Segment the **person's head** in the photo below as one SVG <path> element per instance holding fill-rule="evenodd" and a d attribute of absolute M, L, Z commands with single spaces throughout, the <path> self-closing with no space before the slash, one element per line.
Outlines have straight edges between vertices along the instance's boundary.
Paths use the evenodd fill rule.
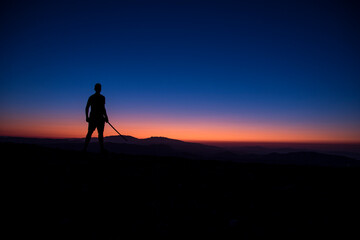
<path fill-rule="evenodd" d="M 101 91 L 101 84 L 100 83 L 96 83 L 94 89 L 96 92 L 96 93 L 100 93 Z"/>

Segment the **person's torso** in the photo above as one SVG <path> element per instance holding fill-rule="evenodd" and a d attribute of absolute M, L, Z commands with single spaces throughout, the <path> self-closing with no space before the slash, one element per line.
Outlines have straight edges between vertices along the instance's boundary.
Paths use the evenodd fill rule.
<path fill-rule="evenodd" d="M 90 116 L 95 117 L 99 116 L 103 116 L 105 112 L 105 98 L 103 95 L 99 94 L 94 94 L 89 98 L 91 109 Z"/>

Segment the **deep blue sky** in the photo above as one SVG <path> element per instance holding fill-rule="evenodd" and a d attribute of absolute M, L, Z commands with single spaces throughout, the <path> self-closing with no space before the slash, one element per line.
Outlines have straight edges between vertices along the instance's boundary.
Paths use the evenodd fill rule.
<path fill-rule="evenodd" d="M 354 140 L 360 128 L 360 53 L 359 6 L 351 1 L 8 1 L 1 6 L 0 76 L 1 84 L 0 108 L 2 127 L 6 129 L 10 121 L 22 124 L 23 118 L 35 120 L 41 118 L 46 122 L 69 119 L 84 120 L 84 106 L 96 82 L 102 83 L 110 118 L 120 122 L 124 119 L 174 121 L 196 122 L 208 120 L 220 125 L 253 123 L 269 127 L 287 126 L 295 131 L 303 128 L 314 129 L 323 127 L 332 140 Z M 312 139 L 322 139 L 318 136 Z"/>

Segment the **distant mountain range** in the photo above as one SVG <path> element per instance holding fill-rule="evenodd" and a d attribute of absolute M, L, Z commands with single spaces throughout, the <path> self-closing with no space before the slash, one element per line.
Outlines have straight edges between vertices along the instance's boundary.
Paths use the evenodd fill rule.
<path fill-rule="evenodd" d="M 284 164 L 308 165 L 351 166 L 360 166 L 360 161 L 356 159 L 356 153 L 348 153 L 337 155 L 303 149 L 283 148 L 268 148 L 260 146 L 219 147 L 198 143 L 194 143 L 177 140 L 164 137 L 152 137 L 143 139 L 139 139 L 131 136 L 125 136 L 128 142 L 119 136 L 110 136 L 105 138 L 105 147 L 110 152 L 121 154 L 136 155 L 161 156 L 178 157 L 194 159 L 235 161 L 240 162 L 254 162 Z M 83 138 L 56 139 L 40 138 L 2 137 L 1 137 L 0 142 L 7 142 L 27 144 L 34 144 L 54 148 L 73 150 L 82 150 L 84 142 Z M 93 138 L 89 146 L 88 152 L 99 152 L 99 145 L 97 142 L 97 138 Z"/>

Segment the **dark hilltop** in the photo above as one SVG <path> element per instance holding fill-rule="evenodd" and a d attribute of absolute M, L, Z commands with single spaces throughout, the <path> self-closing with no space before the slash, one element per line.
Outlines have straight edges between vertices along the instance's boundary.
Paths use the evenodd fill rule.
<path fill-rule="evenodd" d="M 85 154 L 77 149 L 81 143 L 78 139 L 57 140 L 1 138 L 0 143 L 5 172 L 5 187 L 10 190 L 5 196 L 8 201 L 9 219 L 13 226 L 12 237 L 30 237 L 38 239 L 118 239 L 142 237 L 172 238 L 213 237 L 217 239 L 235 238 L 240 239 L 262 239 L 271 237 L 279 239 L 323 239 L 328 238 L 349 239 L 359 237 L 358 226 L 359 207 L 360 198 L 358 192 L 360 178 L 358 161 L 347 157 L 309 152 L 275 153 L 259 155 L 230 153 L 221 148 L 161 138 L 155 138 L 143 140 L 131 139 L 137 143 L 127 144 L 111 138 L 106 139 L 108 151 L 107 155 L 97 154 L 94 143 L 93 151 Z M 123 150 L 113 151 L 116 147 Z"/>

